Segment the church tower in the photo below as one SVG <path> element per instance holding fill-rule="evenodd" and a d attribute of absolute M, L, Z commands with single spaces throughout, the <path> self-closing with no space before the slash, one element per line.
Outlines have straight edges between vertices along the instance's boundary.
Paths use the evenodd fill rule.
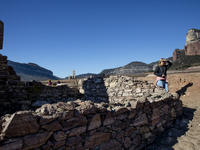
<path fill-rule="evenodd" d="M 75 78 L 75 70 L 73 68 L 73 78 Z"/>

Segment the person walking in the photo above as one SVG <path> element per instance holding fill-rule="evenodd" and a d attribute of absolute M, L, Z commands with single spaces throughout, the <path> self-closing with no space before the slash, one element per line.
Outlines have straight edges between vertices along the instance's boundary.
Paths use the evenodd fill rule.
<path fill-rule="evenodd" d="M 166 77 L 167 77 L 167 73 L 166 73 L 168 69 L 172 66 L 172 63 L 170 61 L 163 58 L 161 58 L 159 62 L 159 67 L 158 65 L 154 71 L 154 75 L 158 76 L 157 77 L 156 81 L 156 85 L 160 86 L 166 90 L 168 92 L 169 92 L 168 83 L 168 81 Z M 169 64 L 166 64 L 167 63 Z"/>

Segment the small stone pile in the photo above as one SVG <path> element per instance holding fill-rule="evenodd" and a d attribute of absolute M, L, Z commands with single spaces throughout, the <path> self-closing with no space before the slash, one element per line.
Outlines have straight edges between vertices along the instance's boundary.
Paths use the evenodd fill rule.
<path fill-rule="evenodd" d="M 146 99 L 142 101 L 134 101 L 134 104 L 130 101 L 128 105 L 125 103 L 116 103 L 110 104 L 102 102 L 100 103 L 94 103 L 90 101 L 77 100 L 65 103 L 64 102 L 60 102 L 52 104 L 46 104 L 34 111 L 22 111 L 9 115 L 2 116 L 0 122 L 0 149 L 22 149 L 26 150 L 31 149 L 44 149 L 42 150 L 54 149 L 65 150 L 63 149 L 88 150 L 98 149 L 100 150 L 111 149 L 122 150 L 120 149 L 138 150 L 143 148 L 154 141 L 162 132 L 172 124 L 174 120 L 182 114 L 182 103 L 177 95 L 169 93 L 167 96 L 163 96 L 155 101 L 150 101 Z"/>

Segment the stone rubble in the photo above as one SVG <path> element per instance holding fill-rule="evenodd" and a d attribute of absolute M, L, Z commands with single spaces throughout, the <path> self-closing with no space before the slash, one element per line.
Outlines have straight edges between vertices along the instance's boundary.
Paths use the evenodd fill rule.
<path fill-rule="evenodd" d="M 159 100 L 153 101 L 146 100 L 142 103 L 138 103 L 133 107 L 124 103 L 115 103 L 107 104 L 103 102 L 99 103 L 94 103 L 88 100 L 78 100 L 70 102 L 60 102 L 52 104 L 45 104 L 43 105 L 35 111 L 20 111 L 10 115 L 1 116 L 1 122 L 0 149 L 33 149 L 37 148 L 44 149 L 89 149 L 141 149 L 152 143 L 167 128 L 171 126 L 174 120 L 182 115 L 182 102 L 170 93 L 169 96 L 163 100 L 160 97 Z"/>
<path fill-rule="evenodd" d="M 96 77 L 83 80 L 79 80 L 77 89 L 62 85 L 57 87 L 47 86 L 43 85 L 39 82 L 34 81 L 27 84 L 21 81 L 19 76 L 17 76 L 12 67 L 7 65 L 7 57 L 0 55 L 0 80 L 1 84 L 0 89 L 0 103 L 2 107 L 0 109 L 1 114 L 0 123 L 0 150 L 9 149 L 40 149 L 49 150 L 53 149 L 66 150 L 79 150 L 83 149 L 88 150 L 121 149 L 119 150 L 132 149 L 143 149 L 153 142 L 168 128 L 172 125 L 174 121 L 182 115 L 182 104 L 177 93 L 167 93 L 164 89 L 149 83 L 125 76 Z"/>

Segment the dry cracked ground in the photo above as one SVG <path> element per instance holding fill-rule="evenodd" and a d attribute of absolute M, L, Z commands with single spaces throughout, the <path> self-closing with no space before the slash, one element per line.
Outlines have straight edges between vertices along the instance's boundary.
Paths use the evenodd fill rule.
<path fill-rule="evenodd" d="M 173 125 L 169 129 L 165 131 L 161 137 L 145 149 L 146 150 L 200 150 L 200 72 L 193 72 L 189 73 L 184 73 L 168 74 L 169 86 L 170 93 L 171 92 L 178 92 L 183 103 L 183 113 L 182 117 L 177 119 Z M 150 82 L 154 82 L 156 78 L 155 76 L 151 75 L 146 77 L 141 77 L 140 79 L 149 81 Z"/>

